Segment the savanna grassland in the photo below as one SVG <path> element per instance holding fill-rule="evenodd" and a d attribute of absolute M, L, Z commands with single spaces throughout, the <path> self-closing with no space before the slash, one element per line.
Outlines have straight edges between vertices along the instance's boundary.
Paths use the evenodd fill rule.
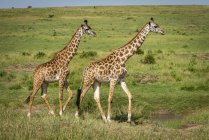
<path fill-rule="evenodd" d="M 209 17 L 209 6 L 111 6 L 103 7 L 98 6 L 94 7 L 33 8 L 21 9 L 0 9 L 0 139 L 116 139 L 199 139 L 209 139 Z M 103 123 L 98 112 L 96 104 L 93 98 L 93 91 L 89 90 L 82 105 L 82 117 L 78 120 L 74 118 L 75 108 L 76 91 L 80 85 L 82 77 L 82 71 L 90 62 L 98 60 L 108 55 L 113 50 L 123 45 L 133 38 L 143 25 L 149 21 L 152 16 L 166 34 L 163 36 L 159 34 L 150 33 L 139 51 L 128 61 L 126 66 L 128 71 L 126 82 L 133 95 L 132 114 L 132 124 L 126 123 L 128 101 L 126 95 L 118 84 L 113 97 L 112 110 L 112 123 L 108 124 Z M 48 98 L 56 114 L 55 118 L 49 115 L 46 107 L 40 97 L 40 93 L 37 93 L 33 106 L 31 119 L 27 119 L 27 106 L 23 102 L 32 90 L 32 74 L 34 69 L 38 64 L 43 63 L 51 59 L 55 53 L 63 48 L 80 25 L 84 19 L 88 20 L 90 25 L 97 34 L 96 37 L 83 36 L 77 54 L 72 61 L 69 66 L 71 73 L 69 78 L 70 86 L 74 93 L 74 97 L 64 113 L 63 117 L 58 117 L 58 83 L 53 83 L 49 85 L 48 92 Z M 103 84 L 101 90 L 101 102 L 105 111 L 107 110 L 108 84 Z M 64 101 L 67 97 L 66 91 L 64 91 Z"/>

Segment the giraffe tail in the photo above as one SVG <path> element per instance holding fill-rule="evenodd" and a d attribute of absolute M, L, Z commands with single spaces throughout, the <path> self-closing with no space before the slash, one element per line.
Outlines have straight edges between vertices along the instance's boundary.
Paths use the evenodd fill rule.
<path fill-rule="evenodd" d="M 76 104 L 79 108 L 80 102 L 80 98 L 82 90 L 80 87 L 77 91 L 77 97 Z"/>

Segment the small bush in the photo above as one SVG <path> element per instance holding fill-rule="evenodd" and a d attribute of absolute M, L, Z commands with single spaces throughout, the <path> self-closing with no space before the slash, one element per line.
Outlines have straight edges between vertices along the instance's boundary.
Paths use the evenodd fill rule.
<path fill-rule="evenodd" d="M 142 49 L 138 49 L 136 52 L 137 55 L 144 54 L 144 51 Z"/>
<path fill-rule="evenodd" d="M 177 81 L 181 81 L 182 79 L 180 75 L 178 75 L 178 73 L 174 70 L 172 71 L 171 71 L 170 75 Z"/>
<path fill-rule="evenodd" d="M 148 54 L 148 56 L 147 54 L 143 60 L 140 61 L 144 64 L 155 64 L 156 62 L 154 56 L 152 54 Z"/>
<path fill-rule="evenodd" d="M 208 91 L 209 90 L 209 86 L 205 84 L 200 85 L 202 84 L 198 85 L 196 88 L 196 90 L 201 90 Z"/>
<path fill-rule="evenodd" d="M 57 33 L 54 29 L 52 36 L 56 36 L 57 34 Z"/>
<path fill-rule="evenodd" d="M 93 57 L 97 56 L 97 52 L 93 51 L 89 51 L 87 52 L 83 51 L 80 55 L 80 58 L 84 58 Z"/>
<path fill-rule="evenodd" d="M 188 66 L 188 71 L 193 72 L 195 71 L 195 66 L 197 63 L 195 58 L 192 58 L 189 63 Z"/>
<path fill-rule="evenodd" d="M 127 17 L 126 20 L 131 20 L 135 21 L 137 20 L 133 17 Z"/>
<path fill-rule="evenodd" d="M 49 13 L 48 18 L 53 18 L 54 16 L 54 14 L 50 14 Z"/>
<path fill-rule="evenodd" d="M 186 45 L 183 45 L 183 48 L 188 48 L 190 46 Z"/>
<path fill-rule="evenodd" d="M 136 32 L 139 32 L 140 30 L 138 28 L 134 31 Z"/>
<path fill-rule="evenodd" d="M 181 87 L 181 90 L 190 91 L 196 90 L 195 89 L 195 87 L 193 86 L 185 86 Z"/>
<path fill-rule="evenodd" d="M 186 35 L 185 31 L 184 33 L 183 31 L 182 35 Z"/>
<path fill-rule="evenodd" d="M 33 57 L 37 59 L 45 57 L 47 55 L 43 52 L 39 52 Z"/>
<path fill-rule="evenodd" d="M 27 52 L 22 52 L 22 55 L 25 56 L 30 56 L 31 54 Z"/>
<path fill-rule="evenodd" d="M 164 52 L 161 50 L 157 50 L 157 54 L 158 53 L 160 54 Z"/>
<path fill-rule="evenodd" d="M 3 77 L 7 75 L 8 74 L 4 71 L 0 71 L 0 77 Z"/>
<path fill-rule="evenodd" d="M 11 90 L 17 90 L 23 88 L 18 84 L 14 84 L 16 85 L 12 85 L 11 87 L 8 88 Z"/>

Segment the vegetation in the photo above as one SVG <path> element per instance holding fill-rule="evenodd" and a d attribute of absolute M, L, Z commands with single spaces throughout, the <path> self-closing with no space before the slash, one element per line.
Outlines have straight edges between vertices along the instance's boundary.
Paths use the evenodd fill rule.
<path fill-rule="evenodd" d="M 209 139 L 209 39 L 209 6 L 96 6 L 94 7 L 74 7 L 50 8 L 0 9 L 0 58 L 0 139 L 117 139 Z M 133 95 L 133 109 L 132 124 L 126 123 L 128 102 L 127 97 L 119 85 L 117 86 L 113 97 L 112 110 L 112 118 L 113 120 L 111 124 L 105 124 L 100 117 L 96 104 L 93 98 L 93 91 L 91 90 L 86 94 L 85 99 L 82 105 L 82 117 L 77 121 L 74 116 L 75 110 L 76 91 L 79 87 L 81 82 L 83 69 L 91 62 L 103 58 L 109 54 L 115 49 L 129 42 L 150 18 L 153 17 L 163 30 L 165 30 L 166 35 L 162 36 L 159 34 L 150 33 L 138 54 L 131 57 L 126 66 L 128 71 L 128 75 L 126 79 L 127 84 Z M 50 83 L 48 90 L 48 95 L 49 101 L 56 113 L 55 117 L 49 116 L 45 105 L 41 99 L 39 92 L 36 96 L 32 110 L 32 119 L 26 118 L 27 110 L 27 106 L 23 102 L 32 90 L 32 73 L 36 66 L 51 59 L 53 55 L 64 47 L 84 19 L 88 19 L 90 26 L 97 32 L 97 37 L 83 36 L 78 51 L 78 55 L 76 55 L 69 66 L 71 73 L 69 77 L 70 86 L 73 91 L 74 97 L 72 101 L 64 113 L 63 118 L 58 116 L 59 105 L 58 96 L 58 83 Z M 101 90 L 101 103 L 105 112 L 107 109 L 107 102 L 109 86 L 103 83 Z M 65 90 L 64 97 L 64 101 L 68 98 Z"/>
<path fill-rule="evenodd" d="M 80 58 L 84 58 L 93 57 L 97 56 L 97 52 L 96 51 L 92 51 L 84 52 L 84 51 L 80 54 Z"/>

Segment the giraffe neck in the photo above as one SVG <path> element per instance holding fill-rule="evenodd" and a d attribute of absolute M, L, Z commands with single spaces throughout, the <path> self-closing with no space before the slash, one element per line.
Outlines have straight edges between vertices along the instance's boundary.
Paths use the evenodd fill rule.
<path fill-rule="evenodd" d="M 147 23 L 138 33 L 131 41 L 122 47 L 117 50 L 118 51 L 119 51 L 120 60 L 122 64 L 126 64 L 125 63 L 129 58 L 135 54 L 137 50 L 141 47 L 147 36 L 150 30 L 149 29 L 149 24 Z"/>
<path fill-rule="evenodd" d="M 82 27 L 78 28 L 76 32 L 71 39 L 67 44 L 65 48 L 64 48 L 60 51 L 57 53 L 56 54 L 54 58 L 62 61 L 62 63 L 64 63 L 68 64 L 75 54 L 76 54 L 80 41 L 83 34 L 82 28 L 80 28 Z"/>

